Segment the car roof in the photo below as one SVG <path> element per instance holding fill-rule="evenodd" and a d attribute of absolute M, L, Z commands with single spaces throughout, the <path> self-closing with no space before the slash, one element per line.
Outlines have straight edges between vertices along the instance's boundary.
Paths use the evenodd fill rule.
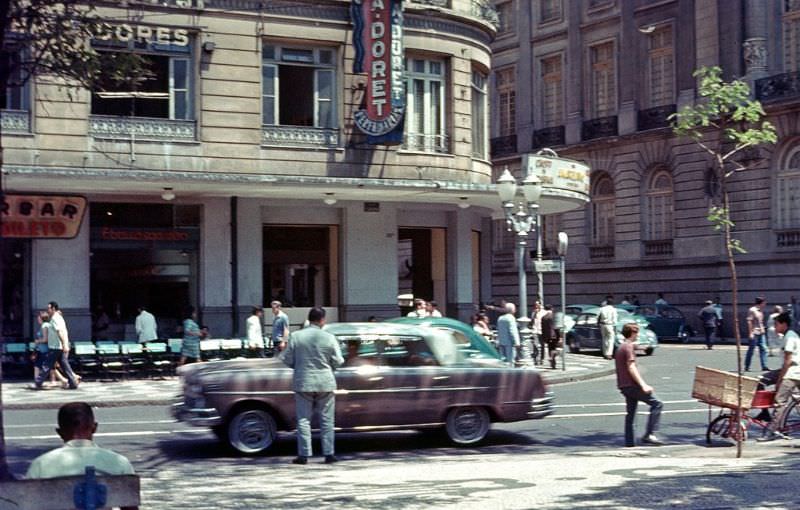
<path fill-rule="evenodd" d="M 382 322 L 343 322 L 326 324 L 324 330 L 336 336 L 377 335 L 390 335 L 407 336 L 426 337 L 430 336 L 430 331 L 410 324 L 405 324 Z"/>

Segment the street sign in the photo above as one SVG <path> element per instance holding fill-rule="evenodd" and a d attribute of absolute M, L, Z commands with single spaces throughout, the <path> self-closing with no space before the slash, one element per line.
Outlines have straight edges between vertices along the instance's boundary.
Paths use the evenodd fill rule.
<path fill-rule="evenodd" d="M 554 259 L 552 260 L 540 260 L 542 261 L 535 260 L 534 265 L 536 272 L 540 273 L 555 272 L 561 272 L 561 259 Z"/>

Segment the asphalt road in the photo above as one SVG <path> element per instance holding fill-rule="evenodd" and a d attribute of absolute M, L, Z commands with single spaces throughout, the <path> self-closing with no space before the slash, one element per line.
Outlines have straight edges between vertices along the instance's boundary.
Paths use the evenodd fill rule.
<path fill-rule="evenodd" d="M 402 432 L 337 435 L 337 453 L 343 461 L 336 466 L 310 465 L 304 470 L 288 463 L 295 454 L 294 435 L 284 435 L 267 454 L 249 458 L 237 456 L 219 444 L 210 432 L 172 422 L 164 407 L 152 406 L 96 409 L 100 428 L 95 441 L 128 456 L 142 478 L 144 508 L 255 508 L 268 506 L 290 508 L 339 506 L 374 508 L 376 504 L 395 508 L 465 506 L 504 508 L 552 507 L 653 508 L 661 505 L 712 508 L 756 507 L 765 502 L 771 508 L 798 507 L 800 496 L 779 491 L 787 476 L 798 469 L 799 440 L 762 444 L 749 441 L 745 448 L 745 460 L 734 460 L 734 447 L 707 448 L 704 435 L 709 409 L 690 398 L 694 366 L 734 369 L 735 353 L 731 346 L 708 351 L 699 346 L 665 345 L 652 357 L 639 358 L 643 375 L 665 404 L 660 435 L 670 443 L 666 447 L 622 449 L 623 404 L 612 377 L 555 386 L 557 413 L 543 420 L 496 425 L 483 444 L 470 448 L 455 448 L 439 433 Z M 6 411 L 6 439 L 12 471 L 23 475 L 32 458 L 60 444 L 54 432 L 55 410 Z M 619 492 L 627 479 L 662 478 L 669 473 L 670 483 L 658 483 L 659 501 L 654 501 L 644 492 Z M 671 478 L 685 474 L 710 476 L 711 489 L 681 484 Z M 774 474 L 764 482 L 742 484 L 743 476 Z M 585 491 L 602 493 L 597 505 L 581 496 Z M 450 489 L 444 492 L 436 480 L 444 480 Z M 415 484 L 413 490 L 396 485 L 403 482 Z M 646 408 L 637 421 L 643 429 Z M 711 493 L 725 498 L 706 498 Z M 384 478 L 371 481 L 380 472 Z M 735 474 L 719 478 L 721 472 Z"/>

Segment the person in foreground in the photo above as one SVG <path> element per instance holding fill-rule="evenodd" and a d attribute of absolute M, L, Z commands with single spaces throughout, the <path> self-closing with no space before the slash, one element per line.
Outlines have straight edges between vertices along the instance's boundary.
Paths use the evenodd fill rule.
<path fill-rule="evenodd" d="M 799 335 L 790 329 L 792 321 L 790 313 L 784 312 L 775 317 L 774 324 L 776 333 L 783 336 L 784 344 L 784 358 L 783 365 L 777 376 L 775 402 L 776 414 L 770 422 L 767 433 L 758 441 L 770 441 L 781 438 L 786 439 L 790 438 L 777 430 L 783 424 L 789 401 L 794 390 L 800 387 L 800 343 Z"/>
<path fill-rule="evenodd" d="M 311 418 L 315 412 L 319 414 L 322 448 L 326 463 L 333 463 L 338 461 L 334 454 L 334 430 L 336 382 L 333 371 L 344 362 L 338 342 L 333 335 L 322 330 L 325 323 L 325 309 L 318 307 L 310 309 L 308 316 L 309 327 L 293 332 L 289 337 L 288 346 L 281 355 L 282 361 L 294 370 L 293 379 L 293 389 L 295 395 L 297 426 L 298 456 L 291 462 L 302 465 L 307 463 L 308 457 L 312 455 L 311 432 Z"/>
<path fill-rule="evenodd" d="M 86 402 L 71 402 L 61 406 L 58 413 L 58 427 L 56 431 L 66 444 L 61 447 L 41 455 L 33 461 L 26 474 L 27 479 L 37 479 L 83 475 L 87 466 L 94 466 L 97 475 L 123 475 L 134 474 L 134 470 L 130 462 L 123 456 L 110 450 L 98 447 L 93 441 L 93 436 L 98 427 L 91 408 Z"/>
<path fill-rule="evenodd" d="M 617 384 L 626 401 L 625 436 L 625 447 L 635 447 L 634 434 L 634 423 L 639 400 L 650 406 L 650 413 L 645 434 L 640 441 L 645 444 L 656 445 L 665 444 L 654 435 L 658 427 L 663 404 L 653 395 L 654 389 L 646 383 L 640 374 L 637 367 L 634 345 L 638 337 L 639 327 L 634 323 L 624 324 L 622 331 L 625 340 L 618 348 L 615 354 Z"/>

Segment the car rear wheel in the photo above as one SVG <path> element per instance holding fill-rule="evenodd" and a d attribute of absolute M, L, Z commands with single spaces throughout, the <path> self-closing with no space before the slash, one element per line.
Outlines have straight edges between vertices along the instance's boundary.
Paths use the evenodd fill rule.
<path fill-rule="evenodd" d="M 450 410 L 447 415 L 446 424 L 446 431 L 451 441 L 458 444 L 471 444 L 479 442 L 485 437 L 489 430 L 491 422 L 488 412 L 483 407 L 458 407 Z"/>
<path fill-rule="evenodd" d="M 575 337 L 568 337 L 567 340 L 567 344 L 569 348 L 569 352 L 577 354 L 578 353 L 580 353 L 580 344 Z"/>
<path fill-rule="evenodd" d="M 236 450 L 245 454 L 253 454 L 261 452 L 269 448 L 275 440 L 277 433 L 277 428 L 275 420 L 269 412 L 262 409 L 248 408 L 240 411 L 230 420 L 227 430 L 229 444 Z"/>
<path fill-rule="evenodd" d="M 649 347 L 645 349 L 644 353 L 646 356 L 650 356 L 654 353 L 654 349 L 653 347 Z"/>

